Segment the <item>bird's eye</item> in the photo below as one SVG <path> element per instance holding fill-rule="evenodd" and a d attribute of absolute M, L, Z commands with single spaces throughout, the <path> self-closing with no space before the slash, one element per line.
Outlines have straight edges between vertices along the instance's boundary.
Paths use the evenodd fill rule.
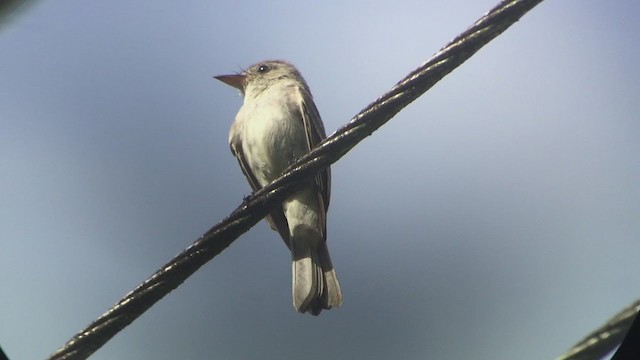
<path fill-rule="evenodd" d="M 269 66 L 265 65 L 260 65 L 258 69 L 258 72 L 261 73 L 265 73 L 270 70 Z"/>

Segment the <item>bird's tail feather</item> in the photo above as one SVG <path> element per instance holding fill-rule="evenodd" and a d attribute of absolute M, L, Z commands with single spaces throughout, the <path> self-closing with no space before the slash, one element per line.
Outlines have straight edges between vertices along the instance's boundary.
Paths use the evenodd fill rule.
<path fill-rule="evenodd" d="M 325 241 L 322 239 L 318 241 L 311 241 L 307 238 L 297 238 L 293 237 L 291 242 L 292 262 L 292 288 L 293 304 L 297 311 L 302 312 L 309 312 L 314 315 L 318 315 L 322 309 L 329 309 L 333 307 L 339 307 L 342 302 L 342 295 L 335 271 L 333 267 Z"/>

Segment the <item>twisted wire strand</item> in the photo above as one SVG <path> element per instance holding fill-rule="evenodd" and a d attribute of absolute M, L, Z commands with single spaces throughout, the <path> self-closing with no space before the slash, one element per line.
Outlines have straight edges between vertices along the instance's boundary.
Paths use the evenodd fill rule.
<path fill-rule="evenodd" d="M 638 300 L 622 310 L 612 317 L 603 325 L 586 336 L 576 344 L 567 352 L 555 360 L 596 360 L 604 357 L 619 345 L 624 339 L 640 309 L 640 300 Z M 639 353 L 637 358 L 640 358 Z"/>

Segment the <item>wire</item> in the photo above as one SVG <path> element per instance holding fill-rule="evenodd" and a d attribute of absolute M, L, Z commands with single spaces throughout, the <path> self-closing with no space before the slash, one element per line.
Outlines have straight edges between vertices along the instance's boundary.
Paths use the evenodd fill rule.
<path fill-rule="evenodd" d="M 631 326 L 634 319 L 640 310 L 640 299 L 615 315 L 599 328 L 589 334 L 575 345 L 568 351 L 555 360 L 594 360 L 602 358 L 618 346 L 623 340 L 628 331 Z"/>

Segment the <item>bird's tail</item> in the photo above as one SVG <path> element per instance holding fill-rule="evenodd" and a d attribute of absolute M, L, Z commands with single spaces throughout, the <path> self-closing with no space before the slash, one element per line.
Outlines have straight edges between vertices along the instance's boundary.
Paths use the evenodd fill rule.
<path fill-rule="evenodd" d="M 342 303 L 342 295 L 340 287 L 325 241 L 321 238 L 316 241 L 309 241 L 309 237 L 299 238 L 293 237 L 291 241 L 292 265 L 292 287 L 293 305 L 300 313 L 309 312 L 314 315 L 318 315 L 322 309 L 329 309 L 333 307 L 339 307 Z"/>

